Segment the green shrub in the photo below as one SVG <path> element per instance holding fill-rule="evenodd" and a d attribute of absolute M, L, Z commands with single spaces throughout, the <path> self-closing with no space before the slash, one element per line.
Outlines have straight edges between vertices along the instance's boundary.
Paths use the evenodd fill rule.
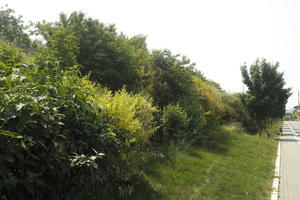
<path fill-rule="evenodd" d="M 153 114 L 159 110 L 152 105 L 152 100 L 143 96 L 139 94 L 134 95 L 127 93 L 125 89 L 118 91 L 114 94 L 110 91 L 104 88 L 99 87 L 97 92 L 94 98 L 96 105 L 106 114 L 112 119 L 112 124 L 119 129 L 124 131 L 127 135 L 124 135 L 125 145 L 130 145 L 131 143 L 142 144 L 148 141 L 148 139 L 154 132 L 156 130 L 154 122 L 154 118 Z"/>
<path fill-rule="evenodd" d="M 182 105 L 188 115 L 189 120 L 189 124 L 187 134 L 188 140 L 194 144 L 195 144 L 199 143 L 202 139 L 202 138 L 205 133 L 205 127 L 207 123 L 206 120 L 205 115 L 205 111 L 202 105 L 201 104 L 200 97 L 195 96 L 195 99 L 188 101 L 183 102 Z"/>
<path fill-rule="evenodd" d="M 0 38 L 0 62 L 2 62 L 6 64 L 7 65 L 14 65 L 20 63 L 24 58 L 24 56 L 22 50 L 16 47 L 12 44 Z"/>
<path fill-rule="evenodd" d="M 196 90 L 196 93 L 201 97 L 201 104 L 203 107 L 205 111 L 205 134 L 208 134 L 216 129 L 222 124 L 222 120 L 224 113 L 224 104 L 221 98 L 222 98 L 222 91 L 210 83 L 198 77 L 194 76 L 193 79 Z"/>
<path fill-rule="evenodd" d="M 254 119 L 249 116 L 247 116 L 243 118 L 242 123 L 243 127 L 245 128 L 248 133 L 252 134 L 256 134 L 258 133 L 260 129 L 259 125 Z"/>
<path fill-rule="evenodd" d="M 139 94 L 130 94 L 123 89 L 113 93 L 111 91 L 84 78 L 82 81 L 86 88 L 90 88 L 91 92 L 89 99 L 93 105 L 105 115 L 109 116 L 109 121 L 107 122 L 118 129 L 117 137 L 120 141 L 120 155 L 122 158 L 122 163 L 118 163 L 127 173 L 127 179 L 128 177 L 127 185 L 130 190 L 135 183 L 136 178 L 140 175 L 138 170 L 144 159 L 150 155 L 148 149 L 150 146 L 149 139 L 157 129 L 154 117 L 158 112 L 157 108 L 153 106 L 152 99 Z"/>
<path fill-rule="evenodd" d="M 161 125 L 160 128 L 156 134 L 154 138 L 158 143 L 163 144 L 167 144 L 171 141 L 175 141 L 176 142 L 183 139 L 187 139 L 188 133 L 188 127 L 190 120 L 187 114 L 184 109 L 177 104 L 178 105 L 167 105 L 163 110 L 160 117 L 160 121 Z"/>
<path fill-rule="evenodd" d="M 96 199 L 100 196 L 104 199 L 117 198 L 121 191 L 126 192 L 130 176 L 124 167 L 122 158 L 120 154 L 120 145 L 119 130 L 111 123 L 112 119 L 103 113 L 98 108 L 94 107 L 89 97 L 93 91 L 84 85 L 78 75 L 78 70 L 72 69 L 64 71 L 58 66 L 48 63 L 48 66 L 26 65 L 9 67 L 2 64 L 0 72 L 1 77 L 0 82 L 0 125 L 1 129 L 0 140 L 0 181 L 0 197 L 8 199 Z"/>

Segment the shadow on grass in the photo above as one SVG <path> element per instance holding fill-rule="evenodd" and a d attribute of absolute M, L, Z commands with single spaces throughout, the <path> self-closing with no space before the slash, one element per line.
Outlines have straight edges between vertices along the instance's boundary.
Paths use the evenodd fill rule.
<path fill-rule="evenodd" d="M 224 144 L 214 141 L 210 142 L 210 143 L 205 145 L 204 149 L 212 153 L 221 154 L 226 154 L 228 152 L 228 148 L 226 144 Z"/>
<path fill-rule="evenodd" d="M 209 152 L 220 154 L 226 154 L 228 151 L 228 147 L 230 146 L 232 139 L 233 136 L 229 134 L 225 133 L 226 134 L 217 134 L 209 136 L 203 138 L 203 145 L 200 147 Z"/>
<path fill-rule="evenodd" d="M 134 187 L 134 190 L 132 194 L 125 198 L 125 200 L 159 200 L 163 199 L 161 195 L 161 194 L 154 190 L 153 186 L 150 185 L 148 181 L 144 177 L 140 177 L 138 181 L 136 181 L 136 183 Z"/>
<path fill-rule="evenodd" d="M 190 148 L 188 149 L 186 149 L 185 152 L 186 154 L 192 157 L 193 157 L 197 158 L 202 159 L 203 157 L 201 154 L 194 150 Z"/>

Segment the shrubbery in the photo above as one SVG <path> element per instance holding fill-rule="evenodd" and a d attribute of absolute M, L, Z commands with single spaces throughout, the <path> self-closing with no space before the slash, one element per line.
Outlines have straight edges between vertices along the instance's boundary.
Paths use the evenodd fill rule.
<path fill-rule="evenodd" d="M 157 132 L 153 139 L 158 143 L 161 145 L 167 144 L 171 141 L 177 142 L 183 139 L 187 139 L 188 133 L 188 127 L 190 120 L 187 114 L 184 109 L 177 104 L 178 105 L 167 105 L 162 111 L 160 118 L 160 128 Z"/>
<path fill-rule="evenodd" d="M 84 81 L 79 77 L 77 69 L 62 70 L 56 65 L 48 64 L 46 68 L 35 65 L 22 65 L 11 67 L 2 64 L 1 75 L 0 107 L 1 113 L 0 123 L 1 129 L 0 163 L 1 167 L 0 179 L 4 182 L 0 186 L 0 190 L 3 196 L 9 199 L 28 199 L 32 198 L 39 199 L 90 199 L 100 195 L 109 199 L 111 194 L 119 195 L 122 185 L 128 187 L 126 171 L 122 165 L 127 165 L 120 153 L 122 145 L 136 137 L 141 139 L 153 131 L 151 112 L 156 110 L 147 99 L 140 96 L 129 95 L 123 90 L 116 94 L 115 98 L 108 92 L 103 92 L 103 96 L 110 98 L 109 102 L 116 107 L 122 105 L 115 102 L 121 102 L 120 98 L 127 99 L 132 102 L 123 102 L 124 106 L 128 105 L 128 110 L 110 108 L 108 102 L 99 100 L 97 106 L 94 101 L 101 97 L 101 92 L 91 87 L 85 87 Z M 130 119 L 122 119 L 122 112 L 127 112 L 135 115 Z M 136 120 L 136 128 L 129 127 Z M 107 102 L 106 107 L 100 105 Z M 97 97 L 91 100 L 91 96 Z M 143 114 L 144 110 L 147 115 Z"/>
<path fill-rule="evenodd" d="M 140 94 L 130 94 L 124 88 L 114 93 L 98 84 L 89 81 L 87 77 L 81 79 L 79 69 L 72 67 L 65 68 L 58 64 L 59 60 L 51 53 L 47 56 L 47 49 L 41 47 L 35 55 L 38 64 L 22 64 L 24 57 L 23 51 L 2 40 L 0 48 L 1 62 L 0 121 L 1 130 L 0 139 L 1 144 L 0 163 L 2 167 L 0 176 L 4 183 L 0 187 L 2 198 L 15 199 L 96 199 L 100 196 L 104 199 L 119 198 L 131 192 L 134 181 L 138 174 L 137 169 L 145 154 L 141 152 L 146 150 L 150 140 L 154 145 L 167 145 L 172 141 L 176 143 L 181 140 L 186 140 L 196 144 L 202 144 L 209 136 L 211 130 L 221 123 L 225 103 L 228 108 L 234 109 L 232 104 L 222 102 L 222 92 L 209 83 L 199 77 L 194 77 L 193 73 L 173 57 L 170 69 L 161 67 L 160 71 L 165 70 L 166 75 L 161 78 L 162 83 L 166 77 L 169 85 L 164 92 L 169 94 L 170 100 L 165 99 L 165 95 L 155 96 L 157 104 L 162 110 L 154 106 L 150 97 Z M 184 96 L 171 89 L 171 85 L 187 89 Z M 189 80 L 185 79 L 183 85 L 180 79 L 172 80 L 172 76 L 179 77 L 181 72 Z M 164 105 L 160 103 L 165 101 L 174 104 Z M 230 110 L 227 115 L 233 116 L 234 111 Z M 158 59 L 171 59 L 168 53 L 169 57 Z"/>
<path fill-rule="evenodd" d="M 0 62 L 4 63 L 7 65 L 14 65 L 20 63 L 24 58 L 24 56 L 22 50 L 16 47 L 10 43 L 0 38 Z"/>
<path fill-rule="evenodd" d="M 183 140 L 194 145 L 216 146 L 216 142 L 226 139 L 225 135 L 219 135 L 220 127 L 226 123 L 239 122 L 251 131 L 257 131 L 257 122 L 251 118 L 246 107 L 248 96 L 228 94 L 216 83 L 205 78 L 186 57 L 172 54 L 169 50 L 155 50 L 149 53 L 144 36 L 136 36 L 129 38 L 122 34 L 118 34 L 114 26 L 107 26 L 92 18 L 88 18 L 82 13 L 75 12 L 69 17 L 62 14 L 58 23 L 38 23 L 36 33 L 43 37 L 45 43 L 31 40 L 28 48 L 35 46 L 34 53 L 28 55 L 28 49 L 20 49 L 7 41 L 0 38 L 0 195 L 1 199 L 116 199 L 123 198 L 132 192 L 140 176 L 139 167 L 146 158 L 156 154 L 159 149 L 171 143 L 176 144 Z M 13 42 L 19 38 L 11 38 Z M 81 73 L 87 76 L 82 77 Z"/>
<path fill-rule="evenodd" d="M 0 174 L 3 183 L 0 189 L 3 198 L 16 199 L 28 198 L 45 199 L 63 198 L 68 199 L 96 198 L 100 196 L 104 198 L 118 198 L 130 193 L 141 157 L 141 151 L 145 150 L 144 145 L 149 146 L 149 139 L 156 144 L 163 145 L 167 144 L 171 141 L 189 140 L 196 144 L 202 139 L 202 130 L 207 124 L 207 117 L 195 93 L 189 93 L 185 97 L 186 101 L 181 101 L 182 106 L 178 104 L 165 106 L 160 112 L 153 104 L 151 99 L 141 94 L 130 94 L 123 89 L 114 93 L 98 84 L 89 81 L 87 77 L 81 79 L 79 70 L 75 68 L 63 69 L 58 63 L 46 62 L 40 59 L 38 64 L 16 64 L 23 60 L 16 59 L 19 51 L 13 51 L 8 57 L 9 62 L 1 64 L 1 91 L 0 95 L 1 123 L 1 157 L 0 162 L 3 167 Z"/>
<path fill-rule="evenodd" d="M 153 105 L 151 99 L 138 94 L 134 95 L 127 93 L 125 89 L 120 90 L 113 94 L 113 93 L 105 88 L 98 87 L 97 92 L 94 97 L 94 101 L 97 106 L 106 114 L 112 118 L 112 124 L 119 129 L 127 132 L 125 144 L 129 145 L 133 143 L 141 144 L 147 141 L 150 136 L 154 133 L 155 129 L 154 118 L 153 114 L 158 111 Z"/>

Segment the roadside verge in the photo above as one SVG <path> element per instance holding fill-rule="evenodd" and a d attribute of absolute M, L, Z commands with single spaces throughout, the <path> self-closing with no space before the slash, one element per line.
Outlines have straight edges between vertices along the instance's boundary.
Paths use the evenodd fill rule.
<path fill-rule="evenodd" d="M 278 144 L 277 156 L 275 164 L 275 170 L 273 182 L 272 186 L 271 199 L 272 200 L 278 200 L 279 198 L 279 191 L 280 175 L 280 144 L 281 146 L 280 140 Z"/>

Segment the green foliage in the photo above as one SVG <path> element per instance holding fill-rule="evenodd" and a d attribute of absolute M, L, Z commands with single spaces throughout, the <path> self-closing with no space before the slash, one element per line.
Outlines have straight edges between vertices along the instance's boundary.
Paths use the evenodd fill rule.
<path fill-rule="evenodd" d="M 200 144 L 202 139 L 203 139 L 203 135 L 207 134 L 206 131 L 206 127 L 207 123 L 206 118 L 206 113 L 203 106 L 202 105 L 200 99 L 200 97 L 194 96 L 196 97 L 192 101 L 188 101 L 182 104 L 185 110 L 188 115 L 189 121 L 188 129 L 186 132 L 187 137 L 189 141 L 190 141 L 194 144 Z"/>
<path fill-rule="evenodd" d="M 61 66 L 67 67 L 71 67 L 77 64 L 76 55 L 78 54 L 79 50 L 78 40 L 73 33 L 69 30 L 62 27 L 54 27 L 49 23 L 39 23 L 35 26 L 37 26 L 39 30 L 38 33 L 42 35 L 47 42 L 45 47 L 39 47 L 42 48 L 38 51 L 37 58 L 38 63 L 48 60 L 50 58 L 55 58 L 59 61 Z"/>
<path fill-rule="evenodd" d="M 152 52 L 152 54 L 150 58 L 150 62 L 149 66 L 146 66 L 144 80 L 147 85 L 146 90 L 153 97 L 155 104 L 161 108 L 169 104 L 180 102 L 184 98 L 193 96 L 192 89 L 193 91 L 193 84 L 191 74 L 189 70 L 193 65 L 183 56 L 180 60 L 178 55 L 173 55 L 170 51 L 166 50 L 162 51 L 157 50 Z"/>
<path fill-rule="evenodd" d="M 258 133 L 260 128 L 258 123 L 257 122 L 250 114 L 248 110 L 247 105 L 249 95 L 245 93 L 238 93 L 237 95 L 241 102 L 243 106 L 245 111 L 243 115 L 242 114 L 242 119 L 240 120 L 243 125 L 243 126 L 247 131 L 248 133 L 252 134 L 256 134 Z"/>
<path fill-rule="evenodd" d="M 12 44 L 4 40 L 0 39 L 0 62 L 4 63 L 5 64 L 10 66 L 15 65 L 21 63 L 22 60 L 23 62 L 24 56 L 22 50 L 16 47 Z"/>
<path fill-rule="evenodd" d="M 101 195 L 109 199 L 114 198 L 110 195 L 119 196 L 121 188 L 125 188 L 129 185 L 124 183 L 129 178 L 121 167 L 123 162 L 120 153 L 120 142 L 119 131 L 110 123 L 111 119 L 92 104 L 89 97 L 91 90 L 85 87 L 78 75 L 78 71 L 74 69 L 63 71 L 58 66 L 48 63 L 48 67 L 42 67 L 35 65 L 23 65 L 11 67 L 4 66 L 1 70 L 0 111 L 0 125 L 1 129 L 0 142 L 0 161 L 1 169 L 0 178 L 5 184 L 0 185 L 0 194 L 9 199 L 87 199 L 91 199 Z"/>
<path fill-rule="evenodd" d="M 237 94 L 233 94 L 223 93 L 222 97 L 222 101 L 224 105 L 224 109 L 223 120 L 227 122 L 242 122 L 244 119 L 248 117 L 248 114 L 246 109 L 242 103 L 242 102 L 239 95 Z"/>
<path fill-rule="evenodd" d="M 23 18 L 21 16 L 17 17 L 16 17 L 14 12 L 13 10 L 6 7 L 0 7 L 0 38 L 7 40 L 9 42 L 13 43 L 18 47 L 27 49 L 31 47 L 31 42 L 28 34 L 26 33 L 25 32 L 26 28 L 21 18 Z"/>
<path fill-rule="evenodd" d="M 153 97 L 155 104 L 162 108 L 170 104 L 179 104 L 183 108 L 186 113 L 189 120 L 188 126 L 185 131 L 184 138 L 190 140 L 199 140 L 205 126 L 205 111 L 202 102 L 201 94 L 197 93 L 197 88 L 193 81 L 193 76 L 198 73 L 194 68 L 194 64 L 189 62 L 191 61 L 184 56 L 174 55 L 168 50 L 160 51 L 157 50 L 152 52 L 149 63 L 144 69 L 143 80 L 144 85 L 144 90 Z"/>
<path fill-rule="evenodd" d="M 222 102 L 222 98 L 223 94 L 220 90 L 204 80 L 194 76 L 193 79 L 197 94 L 202 97 L 200 101 L 203 106 L 205 110 L 205 126 L 208 133 L 212 130 L 219 126 L 221 124 L 224 113 L 224 103 Z"/>
<path fill-rule="evenodd" d="M 161 143 L 162 144 L 167 144 L 171 141 L 173 141 L 177 142 L 185 138 L 187 138 L 188 134 L 188 127 L 190 120 L 187 114 L 184 109 L 177 104 L 178 105 L 168 105 L 163 109 L 161 117 L 161 126 L 159 131 L 158 131 L 155 139 Z"/>
<path fill-rule="evenodd" d="M 0 8 L 0 15 L 0 42 L 0 198 L 11 199 L 120 199 L 133 192 L 133 186 L 141 181 L 141 173 L 138 169 L 148 157 L 152 157 L 156 160 L 164 157 L 150 151 L 154 149 L 165 148 L 172 143 L 176 148 L 183 140 L 213 151 L 223 150 L 227 144 L 227 133 L 234 130 L 225 130 L 223 124 L 233 122 L 241 122 L 249 131 L 257 132 L 258 120 L 266 117 L 279 117 L 290 93 L 290 89 L 284 89 L 283 73 L 277 73 L 278 63 L 274 66 L 264 60 L 251 67 L 249 76 L 246 67 L 242 68 L 245 83 L 249 85 L 249 94 L 229 94 L 222 90 L 219 84 L 205 77 L 186 56 L 174 55 L 168 50 L 156 50 L 149 53 L 146 44 L 146 38 L 140 35 L 129 38 L 122 33 L 118 33 L 114 25 L 106 25 L 79 12 L 74 12 L 69 16 L 61 13 L 59 22 L 52 23 L 44 22 L 36 24 L 35 34 L 42 36 L 44 40 L 31 42 L 25 32 L 26 28 L 20 18 L 14 18 L 12 9 Z M 36 47 L 34 54 L 26 54 L 24 49 L 35 43 Z M 270 103 L 263 114 L 258 114 L 259 106 L 265 106 Z M 267 113 L 271 107 L 279 112 Z M 81 74 L 87 75 L 81 79 Z"/>
<path fill-rule="evenodd" d="M 209 127 L 212 129 L 220 124 L 224 110 L 222 100 L 222 92 L 218 84 L 205 78 L 201 73 L 194 69 L 194 64 L 184 56 L 174 55 L 168 50 L 161 51 L 157 50 L 149 54 L 147 48 L 144 36 L 136 36 L 128 38 L 122 34 L 118 34 L 114 26 L 107 26 L 92 18 L 87 18 L 82 12 L 73 12 L 69 17 L 64 14 L 60 14 L 60 21 L 53 24 L 45 23 L 37 25 L 38 31 L 47 41 L 47 45 L 50 49 L 51 43 L 58 44 L 65 43 L 54 36 L 57 31 L 62 31 L 76 37 L 79 51 L 75 55 L 77 62 L 80 66 L 81 70 L 84 74 L 92 73 L 88 76 L 92 79 L 113 90 L 117 91 L 125 85 L 127 90 L 136 92 L 141 90 L 153 98 L 155 105 L 161 108 L 169 104 L 175 104 L 179 103 L 186 111 L 191 120 L 189 126 L 190 132 L 194 135 L 200 135 L 204 127 Z M 208 86 L 200 91 L 194 81 L 194 76 L 206 83 Z M 203 97 L 206 90 L 211 90 L 214 95 L 205 102 Z M 67 53 L 62 53 L 57 49 L 53 51 L 56 58 L 64 57 Z M 42 55 L 48 55 L 51 53 L 47 52 Z M 66 51 L 72 52 L 72 48 Z M 60 45 L 62 49 L 64 45 Z"/>
<path fill-rule="evenodd" d="M 144 37 L 136 36 L 130 39 L 123 35 L 116 32 L 116 28 L 112 25 L 107 26 L 97 20 L 87 17 L 81 12 L 74 12 L 68 17 L 64 14 L 60 14 L 60 21 L 54 24 L 45 23 L 43 24 L 40 23 L 37 25 L 38 31 L 36 32 L 41 34 L 47 42 L 47 46 L 49 47 L 56 57 L 63 61 L 67 65 L 77 63 L 81 66 L 81 71 L 84 74 L 90 74 L 90 78 L 114 91 L 121 89 L 125 84 L 130 91 L 137 91 L 140 87 L 139 78 L 140 80 L 139 67 L 143 64 L 147 51 Z"/>
<path fill-rule="evenodd" d="M 120 90 L 113 94 L 111 91 L 98 85 L 93 87 L 96 87 L 96 91 L 92 98 L 93 104 L 103 112 L 111 118 L 111 122 L 114 126 L 120 130 L 123 130 L 124 145 L 128 146 L 134 144 L 141 145 L 148 141 L 149 137 L 153 134 L 156 129 L 154 122 L 154 114 L 159 111 L 153 105 L 151 99 L 139 94 L 134 95 L 129 93 L 124 89 Z M 86 85 L 90 85 L 92 83 L 85 79 L 84 81 Z"/>
<path fill-rule="evenodd" d="M 248 109 L 251 116 L 259 123 L 264 121 L 269 118 L 282 118 L 285 113 L 285 106 L 289 97 L 291 94 L 291 88 L 284 88 L 285 83 L 282 72 L 278 72 L 279 63 L 273 64 L 268 62 L 264 59 L 260 60 L 257 60 L 254 64 L 250 66 L 250 71 L 248 74 L 247 66 L 242 66 L 241 69 L 244 84 L 248 87 L 247 96 L 244 101 Z"/>

